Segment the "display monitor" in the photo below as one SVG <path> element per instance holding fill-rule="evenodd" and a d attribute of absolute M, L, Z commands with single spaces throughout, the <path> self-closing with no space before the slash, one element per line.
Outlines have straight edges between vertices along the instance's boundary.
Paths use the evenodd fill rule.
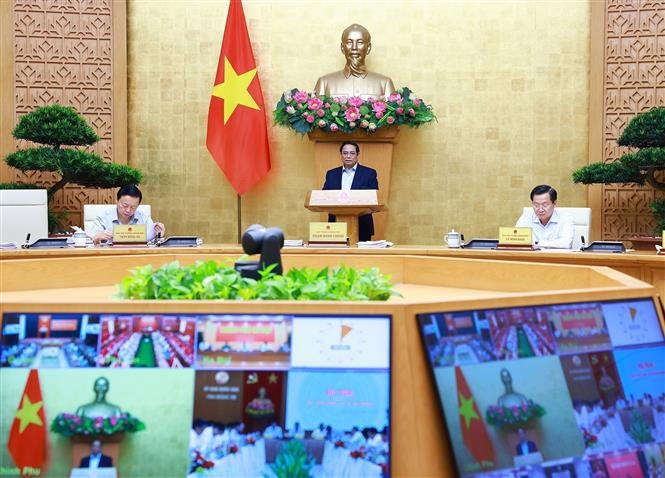
<path fill-rule="evenodd" d="M 510 477 L 577 478 L 657 476 L 664 469 L 665 435 L 665 345 L 663 328 L 653 300 L 649 298 L 418 314 L 416 318 L 436 387 L 452 452 L 459 476 L 469 478 Z"/>
<path fill-rule="evenodd" d="M 10 430 L 25 400 L 32 369 L 37 368 L 41 403 L 47 435 L 48 459 L 44 476 L 66 476 L 80 464 L 75 445 L 92 434 L 102 442 L 102 453 L 109 455 L 120 476 L 176 476 L 196 478 L 200 476 L 292 476 L 282 468 L 290 460 L 300 460 L 308 476 L 390 476 L 390 316 L 258 314 L 70 314 L 5 314 L 2 324 L 0 383 L 0 430 Z M 21 474 L 7 447 L 8 433 L 0 434 L 0 469 L 17 476 Z M 73 361 L 69 348 L 76 346 L 86 362 Z M 122 433 L 112 432 L 119 426 L 129 428 Z"/>

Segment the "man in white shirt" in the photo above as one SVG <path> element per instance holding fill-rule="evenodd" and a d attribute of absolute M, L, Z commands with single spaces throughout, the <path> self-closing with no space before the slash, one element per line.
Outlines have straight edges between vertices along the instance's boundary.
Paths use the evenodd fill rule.
<path fill-rule="evenodd" d="M 283 437 L 283 431 L 281 427 L 275 422 L 273 421 L 270 426 L 267 427 L 264 432 L 264 437 L 267 438 L 282 439 Z"/>
<path fill-rule="evenodd" d="M 120 188 L 117 193 L 117 207 L 114 209 L 110 209 L 103 214 L 97 217 L 88 232 L 96 245 L 103 241 L 111 241 L 113 234 L 113 228 L 115 224 L 146 224 L 147 240 L 150 241 L 158 234 L 164 235 L 165 231 L 165 226 L 161 222 L 153 222 L 151 217 L 137 210 L 142 200 L 142 194 L 137 186 L 130 184 Z"/>
<path fill-rule="evenodd" d="M 574 232 L 574 222 L 572 216 L 559 214 L 556 210 L 557 191 L 549 185 L 539 185 L 532 189 L 530 196 L 532 203 L 533 211 L 526 212 L 517 220 L 516 227 L 531 227 L 533 232 L 534 248 L 539 249 L 555 248 L 562 249 L 571 249 Z"/>

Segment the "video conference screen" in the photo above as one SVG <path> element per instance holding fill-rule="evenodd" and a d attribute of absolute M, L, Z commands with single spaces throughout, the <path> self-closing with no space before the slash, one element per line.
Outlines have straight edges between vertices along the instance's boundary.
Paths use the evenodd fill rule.
<path fill-rule="evenodd" d="M 597 302 L 421 314 L 416 317 L 432 370 L 459 476 L 483 478 L 629 478 L 663 476 L 665 456 L 665 344 L 663 330 L 652 299 Z"/>
<path fill-rule="evenodd" d="M 306 476 L 328 477 L 349 476 L 388 477 L 390 472 L 390 316 L 208 315 L 123 314 L 5 314 L 1 324 L 0 363 L 0 476 L 20 474 L 7 446 L 12 425 L 20 408 L 30 369 L 37 369 L 46 423 L 49 463 L 39 476 L 69 477 L 71 469 L 85 464 L 74 450 L 76 441 L 92 441 L 83 428 L 86 423 L 102 443 L 102 454 L 110 456 L 121 477 L 176 477 L 224 476 L 245 477 L 282 476 L 289 460 L 299 460 Z M 111 428 L 124 420 L 138 430 L 112 434 Z"/>

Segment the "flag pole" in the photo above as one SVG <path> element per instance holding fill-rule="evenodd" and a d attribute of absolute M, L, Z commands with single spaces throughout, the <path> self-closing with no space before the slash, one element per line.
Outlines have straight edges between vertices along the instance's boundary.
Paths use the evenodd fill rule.
<path fill-rule="evenodd" d="M 237 194 L 237 243 L 241 245 L 241 232 L 242 228 L 241 223 L 241 198 L 240 194 Z"/>

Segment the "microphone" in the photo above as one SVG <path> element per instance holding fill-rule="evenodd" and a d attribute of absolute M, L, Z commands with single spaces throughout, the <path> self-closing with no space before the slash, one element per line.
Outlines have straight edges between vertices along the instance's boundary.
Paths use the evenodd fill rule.
<path fill-rule="evenodd" d="M 580 250 L 584 250 L 586 247 L 586 243 L 584 235 L 581 235 L 581 246 Z"/>
<path fill-rule="evenodd" d="M 22 247 L 27 248 L 29 248 L 30 247 L 29 242 L 31 235 L 31 233 L 27 233 L 27 235 L 25 241 L 25 245 Z"/>

